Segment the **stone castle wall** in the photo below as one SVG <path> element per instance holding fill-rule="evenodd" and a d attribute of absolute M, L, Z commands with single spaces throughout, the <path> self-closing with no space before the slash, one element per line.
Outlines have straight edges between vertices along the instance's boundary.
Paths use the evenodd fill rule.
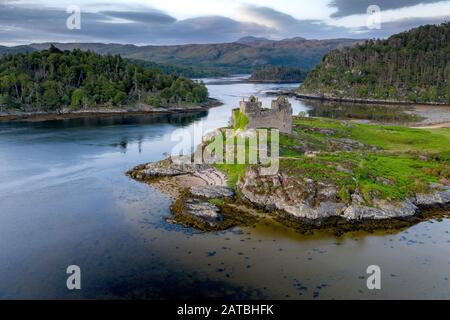
<path fill-rule="evenodd" d="M 292 109 L 291 105 L 286 98 L 280 97 L 276 100 L 272 101 L 272 106 L 270 109 L 262 108 L 262 104 L 256 97 L 252 97 L 247 101 L 241 101 L 240 106 L 240 111 L 246 115 L 249 121 L 245 129 L 270 128 L 274 128 L 284 133 L 292 133 Z"/>

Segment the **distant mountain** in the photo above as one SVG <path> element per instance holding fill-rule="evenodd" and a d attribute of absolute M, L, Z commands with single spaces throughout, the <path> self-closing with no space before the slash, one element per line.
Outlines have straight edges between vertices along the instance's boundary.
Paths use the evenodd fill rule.
<path fill-rule="evenodd" d="M 268 65 L 310 69 L 319 63 L 325 54 L 334 49 L 346 46 L 353 46 L 361 40 L 342 39 L 324 40 L 308 40 L 301 38 L 286 39 L 278 41 L 252 37 L 246 37 L 232 43 L 179 45 L 173 46 L 143 46 L 95 43 L 55 43 L 55 46 L 62 50 L 72 50 L 76 48 L 92 51 L 101 54 L 118 54 L 126 58 L 143 60 L 176 67 L 187 68 L 193 77 L 198 76 L 228 75 L 233 74 L 249 74 L 256 68 Z M 50 48 L 50 42 L 40 44 L 32 44 L 26 47 L 22 47 L 21 50 L 42 50 Z"/>
<path fill-rule="evenodd" d="M 302 94 L 320 95 L 338 98 L 350 98 L 420 102 L 450 103 L 450 23 L 438 25 L 426 25 L 392 36 L 385 40 L 371 40 L 355 47 L 332 51 L 323 60 L 321 64 L 311 71 L 300 90 Z"/>
<path fill-rule="evenodd" d="M 29 46 L 20 46 L 12 47 L 0 46 L 0 56 L 6 53 L 16 54 L 17 53 L 26 53 L 34 51 L 36 51 L 37 50 Z"/>
<path fill-rule="evenodd" d="M 272 42 L 272 41 L 266 38 L 260 37 L 246 36 L 248 37 L 244 37 L 236 41 L 236 43 L 253 46 L 256 46 L 266 44 Z"/>

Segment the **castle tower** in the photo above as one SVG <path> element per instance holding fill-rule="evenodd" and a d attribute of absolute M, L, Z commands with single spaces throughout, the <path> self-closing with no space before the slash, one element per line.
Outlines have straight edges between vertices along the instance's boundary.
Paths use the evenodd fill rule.
<path fill-rule="evenodd" d="M 260 111 L 262 108 L 262 102 L 259 101 L 257 97 L 253 96 L 251 96 L 248 101 L 245 101 L 245 98 L 244 100 L 240 102 L 240 111 L 245 114 L 254 113 Z"/>
<path fill-rule="evenodd" d="M 273 100 L 271 106 L 272 110 L 282 111 L 283 110 L 287 111 L 289 114 L 289 111 L 292 115 L 292 106 L 289 102 L 287 98 L 283 96 L 279 96 L 276 100 Z"/>
<path fill-rule="evenodd" d="M 292 117 L 293 109 L 287 98 L 283 97 L 280 97 L 272 101 L 271 107 L 270 109 L 262 107 L 262 103 L 256 97 L 252 96 L 248 101 L 241 101 L 239 110 L 247 117 L 248 122 L 245 129 L 271 128 L 278 129 L 280 132 L 288 134 L 292 132 Z M 233 123 L 236 124 L 237 120 L 233 112 Z"/>

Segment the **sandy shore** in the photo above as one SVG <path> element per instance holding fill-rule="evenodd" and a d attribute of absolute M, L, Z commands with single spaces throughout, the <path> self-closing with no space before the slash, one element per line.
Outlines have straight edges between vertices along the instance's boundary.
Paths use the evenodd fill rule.
<path fill-rule="evenodd" d="M 212 108 L 222 105 L 221 101 L 214 99 L 210 99 L 208 102 L 197 106 L 186 106 L 162 108 L 155 108 L 148 106 L 140 107 L 132 109 L 115 109 L 101 108 L 75 111 L 51 112 L 7 112 L 0 113 L 0 122 L 8 122 L 21 121 L 34 122 L 54 120 L 76 119 L 81 118 L 118 116 L 155 115 L 155 116 L 162 115 L 175 114 L 192 113 L 206 111 Z"/>
<path fill-rule="evenodd" d="M 411 125 L 411 127 L 416 128 L 430 129 L 435 128 L 450 128 L 450 106 L 433 106 L 429 105 L 427 106 L 420 105 L 412 107 L 412 110 L 406 111 L 408 113 L 414 114 L 425 119 L 418 123 Z"/>
<path fill-rule="evenodd" d="M 184 175 L 171 177 L 167 177 L 161 178 L 156 181 L 151 183 L 151 185 L 163 193 L 168 195 L 174 199 L 180 197 L 182 190 L 188 189 L 192 187 L 204 187 L 208 184 L 202 179 L 193 175 Z"/>

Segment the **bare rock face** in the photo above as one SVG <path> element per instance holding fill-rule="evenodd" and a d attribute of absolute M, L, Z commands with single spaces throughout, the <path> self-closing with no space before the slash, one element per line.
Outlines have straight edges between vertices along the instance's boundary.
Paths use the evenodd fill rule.
<path fill-rule="evenodd" d="M 173 157 L 164 160 L 148 164 L 134 169 L 135 170 L 130 171 L 130 175 L 134 178 L 140 180 L 162 177 L 166 177 L 177 176 L 181 175 L 192 174 L 202 170 L 207 170 L 208 166 L 204 164 L 196 164 L 191 161 L 190 157 Z"/>
<path fill-rule="evenodd" d="M 201 200 L 197 199 L 184 199 L 182 204 L 182 208 L 178 213 L 177 211 L 178 215 L 186 216 L 189 220 L 195 219 L 201 224 L 205 224 L 211 227 L 215 227 L 219 225 L 223 221 L 223 217 L 218 207 L 206 201 Z"/>
<path fill-rule="evenodd" d="M 358 141 L 350 139 L 351 138 L 332 138 L 334 139 L 329 139 L 329 144 L 336 150 L 342 150 L 349 151 L 360 150 L 369 149 L 367 150 L 376 149 L 374 147 L 366 145 Z"/>
<path fill-rule="evenodd" d="M 260 176 L 257 170 L 250 169 L 243 180 L 238 184 L 244 198 L 255 206 L 263 208 L 270 211 L 281 210 L 294 216 L 299 218 L 316 219 L 326 218 L 332 216 L 340 216 L 346 208 L 346 205 L 337 201 L 337 186 L 316 183 L 312 180 L 306 178 L 301 180 L 290 177 L 282 173 L 274 176 Z"/>
<path fill-rule="evenodd" d="M 363 220 L 365 219 L 380 220 L 396 218 L 404 218 L 413 216 L 419 212 L 419 208 L 410 200 L 406 200 L 402 202 L 389 202 L 382 200 L 375 200 L 374 203 L 375 207 L 370 207 L 354 203 L 346 208 L 344 212 L 343 217 L 348 220 Z"/>
<path fill-rule="evenodd" d="M 419 212 L 419 209 L 411 199 L 407 199 L 401 202 L 397 201 L 392 202 L 388 202 L 384 200 L 374 200 L 374 206 L 382 210 L 386 214 L 386 218 L 396 218 L 409 217 L 413 216 Z"/>
<path fill-rule="evenodd" d="M 435 191 L 429 194 L 417 194 L 416 197 L 415 202 L 419 207 L 424 208 L 436 208 L 444 206 L 450 204 L 450 187 L 437 184 L 435 184 L 430 187 Z"/>
<path fill-rule="evenodd" d="M 294 178 L 282 173 L 272 176 L 260 176 L 257 169 L 249 169 L 244 178 L 237 184 L 245 200 L 256 206 L 272 212 L 279 210 L 298 218 L 303 218 L 312 220 L 323 219 L 331 217 L 341 217 L 350 221 L 365 220 L 380 220 L 411 217 L 419 213 L 421 209 L 450 204 L 450 187 L 435 186 L 435 192 L 428 195 L 422 195 L 402 201 L 390 201 L 374 199 L 371 207 L 366 205 L 362 197 L 357 191 L 352 195 L 350 204 L 342 202 L 337 198 L 338 190 L 337 186 L 319 183 L 307 178 Z"/>
<path fill-rule="evenodd" d="M 223 186 L 199 186 L 197 187 L 191 187 L 189 190 L 191 194 L 197 197 L 200 197 L 209 199 L 220 198 L 220 199 L 227 198 L 231 198 L 234 196 L 234 192 L 230 188 Z"/>
<path fill-rule="evenodd" d="M 378 220 L 382 219 L 386 219 L 385 213 L 381 210 L 376 208 L 358 205 L 351 205 L 344 211 L 343 216 L 344 219 L 351 220 L 376 219 Z"/>
<path fill-rule="evenodd" d="M 172 159 L 167 159 L 159 162 L 153 163 L 147 165 L 144 171 L 146 175 L 151 176 L 173 176 L 193 173 L 201 170 L 204 165 L 195 164 L 189 161 L 185 161 L 184 159 L 178 158 L 179 162 Z"/>

